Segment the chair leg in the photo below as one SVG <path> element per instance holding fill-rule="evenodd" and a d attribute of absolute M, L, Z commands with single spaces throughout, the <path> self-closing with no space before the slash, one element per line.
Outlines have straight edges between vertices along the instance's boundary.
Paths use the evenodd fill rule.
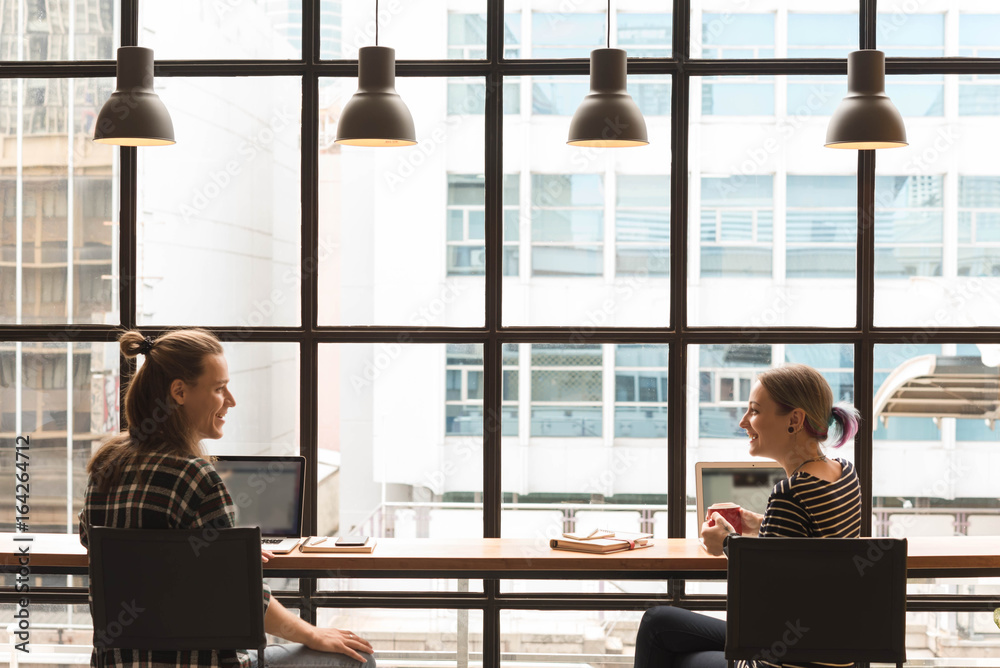
<path fill-rule="evenodd" d="M 257 668 L 266 668 L 265 655 L 266 643 L 258 647 L 258 657 Z"/>

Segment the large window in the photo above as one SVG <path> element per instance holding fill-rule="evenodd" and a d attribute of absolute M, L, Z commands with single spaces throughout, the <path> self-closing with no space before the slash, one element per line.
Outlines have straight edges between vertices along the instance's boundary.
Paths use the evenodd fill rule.
<path fill-rule="evenodd" d="M 391 0 L 375 1 L 0 0 L 0 473 L 9 470 L 16 435 L 37 441 L 38 531 L 73 533 L 91 453 L 122 425 L 120 393 L 132 374 L 112 342 L 122 328 L 209 327 L 224 339 L 236 401 L 223 439 L 205 444 L 217 453 L 303 453 L 310 470 L 305 531 L 435 540 L 446 536 L 532 538 L 542 546 L 559 531 L 605 527 L 693 537 L 693 465 L 698 460 L 739 460 L 750 456 L 739 420 L 758 372 L 790 361 L 820 368 L 838 399 L 862 405 L 862 430 L 839 454 L 856 461 L 866 490 L 863 526 L 876 535 L 1000 535 L 1000 505 L 988 474 L 997 459 L 1000 311 L 1000 12 L 992 1 L 616 0 L 608 17 L 603 3 L 548 0 Z M 357 630 L 397 652 L 386 663 L 458 665 L 457 628 L 474 629 L 469 661 L 496 667 L 502 640 L 522 643 L 516 661 L 532 664 L 559 633 L 567 664 L 604 664 L 593 654 L 632 654 L 638 614 L 608 614 L 672 596 L 665 583 L 509 582 L 505 590 L 530 596 L 582 591 L 608 602 L 607 610 L 574 610 L 575 599 L 544 599 L 556 611 L 507 610 L 488 581 L 393 579 L 371 582 L 330 576 L 319 590 L 411 590 L 410 597 L 377 596 L 369 609 L 302 608 L 306 618 L 362 620 Z M 888 57 L 887 92 L 905 118 L 909 147 L 870 155 L 823 148 L 829 118 L 846 92 L 845 58 L 860 47 L 884 49 Z M 115 86 L 115 48 L 124 42 L 156 50 L 156 90 L 172 116 L 179 143 L 169 148 L 113 149 L 90 141 L 98 112 Z M 383 150 L 335 144 L 341 112 L 357 88 L 356 53 L 377 41 L 396 50 L 396 89 L 414 116 L 418 145 Z M 651 144 L 621 151 L 567 146 L 568 124 L 589 89 L 588 55 L 609 43 L 629 53 L 627 88 L 644 115 Z M 948 600 L 908 629 L 956 655 L 996 654 L 1000 635 Z M 0 530 L 14 523 L 10 497 L 0 498 Z M 311 603 L 315 588 L 304 579 L 294 601 Z"/>

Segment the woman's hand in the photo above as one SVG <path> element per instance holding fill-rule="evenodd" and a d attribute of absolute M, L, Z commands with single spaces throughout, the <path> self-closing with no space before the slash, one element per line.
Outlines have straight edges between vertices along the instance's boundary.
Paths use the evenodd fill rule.
<path fill-rule="evenodd" d="M 719 556 L 723 555 L 723 542 L 726 537 L 736 530 L 725 519 L 722 515 L 717 512 L 713 512 L 709 518 L 701 527 L 701 535 L 702 543 L 708 553 L 714 556 Z M 709 523 L 714 522 L 714 526 Z"/>
<path fill-rule="evenodd" d="M 313 650 L 343 654 L 357 661 L 365 662 L 367 660 L 358 652 L 374 653 L 371 644 L 350 631 L 330 628 L 318 628 L 296 616 L 283 606 L 278 599 L 272 597 L 265 612 L 264 621 L 264 628 L 266 632 L 296 643 L 301 643 Z"/>
<path fill-rule="evenodd" d="M 740 512 L 742 525 L 742 535 L 749 537 L 757 537 L 759 534 L 759 530 L 763 520 L 763 515 L 755 513 L 744 508 L 740 508 Z"/>
<path fill-rule="evenodd" d="M 276 555 L 264 548 L 263 547 L 261 551 L 262 557 L 262 563 L 266 563 Z"/>
<path fill-rule="evenodd" d="M 331 628 L 321 628 L 315 627 L 309 639 L 305 642 L 306 646 L 313 650 L 338 653 L 343 654 L 358 661 L 366 662 L 366 659 L 358 652 L 364 652 L 370 654 L 374 653 L 372 645 L 364 639 L 350 631 Z"/>

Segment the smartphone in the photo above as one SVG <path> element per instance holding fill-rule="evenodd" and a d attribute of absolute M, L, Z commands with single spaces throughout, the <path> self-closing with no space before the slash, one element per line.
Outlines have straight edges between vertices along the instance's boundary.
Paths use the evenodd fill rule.
<path fill-rule="evenodd" d="M 369 538 L 366 536 L 342 536 L 337 539 L 335 543 L 336 546 L 344 547 L 357 546 L 364 546 Z"/>

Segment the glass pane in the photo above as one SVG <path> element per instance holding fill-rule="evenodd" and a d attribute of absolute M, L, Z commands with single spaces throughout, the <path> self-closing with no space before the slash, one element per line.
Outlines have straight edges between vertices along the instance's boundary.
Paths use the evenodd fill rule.
<path fill-rule="evenodd" d="M 654 532 L 654 514 L 666 511 L 667 403 L 667 345 L 530 344 L 531 373 L 520 373 L 520 410 L 514 418 L 503 417 L 504 435 L 510 434 L 506 423 L 519 418 L 521 428 L 502 441 L 503 455 L 502 489 L 508 501 L 502 519 L 503 537 L 549 537 L 589 522 L 619 522 L 616 528 Z"/>
<path fill-rule="evenodd" d="M 114 88 L 113 79 L 51 79 L 0 79 L 0 139 L 4 146 L 0 181 L 0 324 L 78 323 L 117 323 L 118 221 L 118 153 L 112 147 L 91 142 L 97 113 Z"/>
<path fill-rule="evenodd" d="M 93 60 L 113 60 L 119 42 L 120 28 L 116 0 L 62 0 L 38 2 L 39 0 L 5 3 L 0 12 L 0 60 L 22 61 Z"/>
<path fill-rule="evenodd" d="M 763 75 L 752 75 L 745 77 L 723 77 L 711 76 L 700 79 L 700 89 L 698 97 L 692 85 L 692 99 L 700 98 L 701 113 L 706 116 L 774 116 L 774 77 Z"/>
<path fill-rule="evenodd" d="M 1000 347 L 993 342 L 974 345 L 875 345 L 874 355 L 876 377 L 874 401 L 874 414 L 878 429 L 875 434 L 873 466 L 873 507 L 875 518 L 872 535 L 900 537 L 1000 534 L 1000 504 L 989 478 L 987 463 L 1000 442 L 1000 433 L 994 428 L 998 405 Z"/>
<path fill-rule="evenodd" d="M 505 649 L 500 664 L 501 668 L 512 668 L 528 665 L 550 665 L 554 668 L 588 665 L 622 665 L 624 658 L 631 664 L 635 651 L 635 635 L 643 611 L 624 610 L 554 611 L 526 610 L 502 610 L 500 614 L 500 641 Z M 572 583 L 516 581 L 510 591 L 519 594 L 553 591 L 553 584 L 560 591 L 585 592 L 594 595 L 609 589 L 628 592 L 648 590 L 639 582 L 612 583 L 606 590 L 604 582 L 580 582 Z"/>
<path fill-rule="evenodd" d="M 875 325 L 882 326 L 960 327 L 991 326 L 1000 322 L 1000 238 L 997 234 L 1000 209 L 1000 169 L 987 157 L 1000 148 L 1000 141 L 980 129 L 983 123 L 1000 116 L 1000 106 L 987 117 L 962 115 L 948 119 L 904 117 L 909 132 L 909 156 L 897 155 L 892 151 L 880 152 L 876 167 L 876 244 Z M 978 95 L 984 89 L 956 75 L 948 75 L 941 87 L 953 96 L 956 89 Z"/>
<path fill-rule="evenodd" d="M 847 78 L 840 76 L 790 76 L 778 78 L 787 81 L 787 112 L 790 117 L 787 121 L 785 135 L 793 134 L 796 129 L 811 116 L 831 116 L 847 91 Z"/>
<path fill-rule="evenodd" d="M 963 0 L 957 4 L 963 10 L 958 15 L 959 30 L 957 54 L 953 43 L 949 45 L 948 55 L 957 55 L 969 57 L 992 58 L 1000 56 L 1000 48 L 996 46 L 995 31 L 1000 28 L 1000 16 L 995 5 L 969 0 Z M 958 111 L 960 116 L 1000 116 L 1000 81 L 995 75 L 985 74 L 973 74 L 959 76 Z"/>
<path fill-rule="evenodd" d="M 615 438 L 665 439 L 668 422 L 667 400 L 668 396 L 667 370 L 668 356 L 668 347 L 655 345 L 617 345 L 615 349 Z M 621 441 L 619 447 L 628 441 Z"/>
<path fill-rule="evenodd" d="M 958 15 L 959 26 L 958 45 L 958 53 L 951 52 L 946 55 L 959 55 L 968 57 L 993 58 L 1000 56 L 1000 46 L 997 45 L 995 37 L 1000 27 L 1000 16 L 995 5 L 974 0 L 959 0 L 955 5 L 961 10 Z"/>
<path fill-rule="evenodd" d="M 588 58 L 592 49 L 606 46 L 606 15 L 602 13 L 579 13 L 535 11 L 531 15 L 531 56 L 537 58 Z"/>
<path fill-rule="evenodd" d="M 516 79 L 524 95 L 531 94 L 520 115 L 504 116 L 504 170 L 512 185 L 517 175 L 520 222 L 516 238 L 512 224 L 505 225 L 505 248 L 516 251 L 520 280 L 505 282 L 503 293 L 504 325 L 575 326 L 665 326 L 669 316 L 669 174 L 663 171 L 669 163 L 670 78 L 659 75 L 629 76 L 628 89 L 643 111 L 651 144 L 624 153 L 565 145 L 569 120 L 587 92 L 587 77 L 523 77 Z M 504 208 L 512 209 L 514 190 L 505 193 Z"/>
<path fill-rule="evenodd" d="M 572 117 L 577 107 L 589 90 L 589 81 L 588 77 L 575 76 L 571 77 L 560 77 L 543 77 L 523 78 L 524 85 L 528 85 L 530 92 L 530 113 L 540 116 L 553 115 L 567 116 Z"/>
<path fill-rule="evenodd" d="M 138 323 L 142 324 L 254 326 L 294 326 L 300 322 L 300 164 L 300 79 L 291 77 L 229 78 L 157 78 L 157 91 L 171 115 L 179 143 L 161 151 L 138 151 Z M 321 239 L 317 254 L 325 256 L 333 242 Z"/>
<path fill-rule="evenodd" d="M 376 661 L 382 661 L 380 665 L 421 666 L 432 665 L 444 668 L 457 668 L 475 663 L 482 664 L 481 638 L 484 632 L 482 610 L 430 609 L 375 609 L 353 608 L 319 608 L 317 612 L 317 626 L 324 628 L 350 629 L 371 643 L 375 652 Z M 405 580 L 391 580 L 394 589 L 405 589 Z M 464 582 L 462 591 L 468 591 L 468 580 Z M 342 580 L 350 589 L 350 579 Z"/>
<path fill-rule="evenodd" d="M 484 244 L 485 234 L 485 177 L 481 174 L 448 174 L 448 193 L 447 230 L 448 243 L 447 267 L 448 275 L 485 275 L 486 253 Z M 519 214 L 516 175 L 506 175 L 505 180 L 505 198 L 512 192 L 512 205 L 505 202 L 504 211 L 505 220 L 516 222 Z M 517 264 L 504 265 L 504 275 L 517 275 Z M 517 241 L 517 224 L 511 226 L 511 241 Z M 510 248 L 517 249 L 512 243 Z M 511 191 L 511 180 L 514 185 Z"/>
<path fill-rule="evenodd" d="M 606 46 L 610 36 L 610 46 L 627 50 L 629 58 L 670 57 L 672 49 L 672 20 L 670 3 L 659 1 L 615 9 L 609 36 L 606 8 L 589 6 L 578 3 L 555 3 L 544 0 L 527 0 L 520 5 L 525 11 L 507 15 L 505 31 L 505 57 L 510 58 L 588 58 L 592 49 Z"/>
<path fill-rule="evenodd" d="M 670 3 L 651 3 L 640 13 L 629 13 L 618 10 L 615 15 L 617 22 L 615 33 L 617 37 L 617 44 L 613 41 L 613 45 L 627 50 L 629 57 L 635 58 L 652 57 L 670 57 L 672 50 L 672 20 Z M 654 13 L 647 10 L 652 9 L 663 11 L 663 4 L 667 5 L 665 13 Z"/>
<path fill-rule="evenodd" d="M 939 57 L 945 55 L 945 13 L 922 13 L 919 6 L 902 0 L 892 0 L 879 6 L 880 11 L 877 18 L 876 40 L 879 48 L 889 57 Z"/>
<path fill-rule="evenodd" d="M 884 278 L 903 278 L 915 276 L 940 276 L 942 267 L 943 217 L 943 182 L 940 176 L 929 175 L 917 177 L 895 177 L 881 176 L 876 178 L 876 217 L 875 226 L 876 248 L 875 266 L 876 276 Z"/>
<path fill-rule="evenodd" d="M 816 5 L 805 0 L 789 1 L 787 58 L 845 58 L 848 53 L 858 49 L 858 14 L 849 11 L 844 13 L 814 13 Z"/>
<path fill-rule="evenodd" d="M 886 77 L 886 91 L 894 104 L 904 117 L 926 117 L 935 116 L 939 117 L 944 115 L 945 93 L 945 75 L 923 75 L 907 76 L 891 75 Z"/>
<path fill-rule="evenodd" d="M 237 405 L 230 410 L 234 417 L 227 422 L 225 433 L 221 439 L 204 442 L 203 447 L 211 454 L 242 455 L 299 455 L 300 373 L 299 346 L 294 343 L 230 343 L 223 343 L 230 374 L 230 388 Z"/>
<path fill-rule="evenodd" d="M 833 78 L 774 77 L 776 87 L 789 95 L 788 115 L 765 121 L 740 116 L 721 118 L 703 114 L 703 105 L 694 92 L 699 86 L 723 85 L 735 77 L 692 79 L 689 240 L 689 324 L 697 326 L 846 326 L 854 321 L 857 223 L 856 158 L 823 148 L 828 115 L 845 91 L 838 89 Z M 823 165 L 823 173 L 816 174 L 817 165 Z"/>
<path fill-rule="evenodd" d="M 482 345 L 411 344 L 402 335 L 397 342 L 373 344 L 320 344 L 319 353 L 320 370 L 318 392 L 320 406 L 319 441 L 320 464 L 325 464 L 319 482 L 320 534 L 353 533 L 383 537 L 432 538 L 447 536 L 483 537 L 482 516 L 483 416 L 481 396 L 477 396 L 468 377 L 482 373 Z M 447 392 L 458 384 L 458 399 Z"/>
<path fill-rule="evenodd" d="M 284 0 L 278 3 L 236 2 L 229 0 L 176 0 L 170 3 L 146 2 L 139 4 L 140 46 L 153 49 L 157 59 L 302 59 L 302 0 Z M 321 11 L 325 16 L 336 3 L 324 2 Z"/>
<path fill-rule="evenodd" d="M 16 620 L 15 611 L 26 610 L 29 616 L 35 619 L 45 619 L 44 623 L 34 621 L 29 632 L 33 632 L 29 641 L 23 641 L 11 631 L 10 636 L 11 651 L 21 651 L 14 646 L 22 642 L 28 642 L 24 656 L 33 653 L 32 659 L 47 655 L 64 666 L 84 666 L 89 663 L 92 651 L 91 639 L 93 635 L 92 617 L 88 605 L 46 604 L 32 600 L 29 607 L 21 607 L 14 603 L 0 604 L 0 616 L 5 619 Z M 34 588 L 49 587 L 65 587 L 69 578 L 65 575 L 39 575 L 32 573 L 30 586 Z M 81 586 L 78 580 L 83 579 L 82 586 L 88 587 L 86 576 L 73 576 L 73 586 Z M 3 579 L 9 578 L 9 582 L 2 582 L 13 590 L 15 581 L 13 573 Z"/>
<path fill-rule="evenodd" d="M 18 517 L 27 525 L 20 529 L 32 532 L 75 533 L 78 524 L 77 513 L 82 509 L 87 483 L 86 464 L 103 439 L 119 431 L 119 360 L 116 344 L 59 342 L 54 336 L 52 342 L 0 342 L 0 431 L 6 435 L 0 442 L 0 468 L 7 473 L 19 471 L 18 463 L 28 466 L 21 470 L 29 475 L 30 494 L 27 513 L 16 512 L 12 478 L 9 493 L 0 498 L 0 531 L 13 531 Z M 21 454 L 15 455 L 15 440 L 23 436 Z"/>
<path fill-rule="evenodd" d="M 750 388 L 758 373 L 785 363 L 807 364 L 820 372 L 829 384 L 835 401 L 854 402 L 854 349 L 851 345 L 815 343 L 810 345 L 774 344 L 720 344 L 691 346 L 689 350 L 688 377 L 697 381 L 699 387 L 696 417 L 689 420 L 688 432 L 686 493 L 688 501 L 686 536 L 697 536 L 701 520 L 695 516 L 695 463 L 701 461 L 755 461 L 750 454 L 747 434 L 739 423 L 747 409 Z M 826 447 L 826 455 L 854 461 L 854 440 L 837 449 Z M 769 489 L 761 489 L 754 495 L 765 508 Z M 763 513 L 763 507 L 755 512 Z"/>
<path fill-rule="evenodd" d="M 639 277 L 648 275 L 669 276 L 669 249 L 670 227 L 669 195 L 670 189 L 669 176 L 639 175 L 623 175 L 617 178 L 616 208 L 615 212 L 616 272 L 618 276 L 630 274 Z"/>
<path fill-rule="evenodd" d="M 374 151 L 368 148 L 334 144 L 341 107 L 355 91 L 355 79 L 321 79 L 320 84 L 320 249 L 318 256 L 320 293 L 319 322 L 333 325 L 482 326 L 484 319 L 486 249 L 484 243 L 485 189 L 484 172 L 485 160 L 483 116 L 447 113 L 448 79 L 399 77 L 395 87 L 412 111 L 418 142 L 416 146 Z M 483 101 L 486 95 L 484 78 L 469 78 L 461 81 Z M 527 205 L 515 200 L 504 208 L 515 215 Z M 517 275 L 517 262 L 505 267 L 505 275 Z M 460 230 L 461 236 L 446 240 L 449 231 Z"/>
<path fill-rule="evenodd" d="M 378 6 L 378 15 L 376 23 L 376 2 L 347 2 L 321 0 L 320 57 L 324 59 L 356 59 L 359 48 L 376 44 L 396 49 L 396 60 L 413 59 L 485 59 L 486 34 L 485 30 L 486 0 L 465 0 L 458 4 L 437 0 L 427 0 L 419 3 L 383 0 Z M 516 14 L 508 15 L 506 23 L 516 26 Z"/>
<path fill-rule="evenodd" d="M 715 12 L 707 6 L 699 11 L 696 6 L 713 4 L 694 2 L 692 9 L 692 56 L 710 59 L 734 59 L 771 58 L 775 57 L 775 16 L 774 12 L 758 13 Z M 743 8 L 748 9 L 754 3 L 743 3 Z M 696 36 L 695 29 L 700 23 L 700 35 Z M 700 22 L 696 21 L 700 13 Z"/>
<path fill-rule="evenodd" d="M 693 57 L 711 59 L 806 58 L 845 58 L 848 52 L 858 49 L 858 15 L 848 7 L 838 8 L 837 13 L 816 13 L 817 3 L 806 0 L 788 0 L 777 5 L 766 0 L 695 0 L 692 4 L 691 52 Z M 776 7 L 781 12 L 780 27 Z"/>

